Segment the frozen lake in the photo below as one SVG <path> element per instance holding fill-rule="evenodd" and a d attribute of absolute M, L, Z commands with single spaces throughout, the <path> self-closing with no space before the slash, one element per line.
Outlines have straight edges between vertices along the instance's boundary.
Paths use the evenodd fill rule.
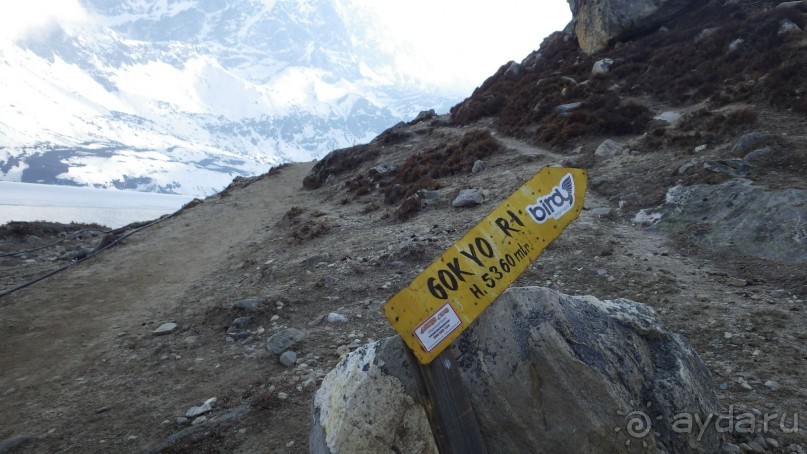
<path fill-rule="evenodd" d="M 0 225 L 13 221 L 35 221 L 96 223 L 113 228 L 121 227 L 130 223 L 154 219 L 177 210 L 194 197 L 190 196 L 173 195 L 117 190 L 106 190 L 90 188 L 10 182 L 0 181 Z"/>

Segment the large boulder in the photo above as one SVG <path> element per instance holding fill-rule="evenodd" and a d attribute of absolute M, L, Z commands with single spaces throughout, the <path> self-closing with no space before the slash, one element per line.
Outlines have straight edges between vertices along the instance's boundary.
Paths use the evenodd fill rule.
<path fill-rule="evenodd" d="M 663 329 L 651 308 L 629 300 L 602 301 L 590 296 L 568 296 L 546 288 L 533 287 L 509 289 L 449 348 L 456 358 L 489 453 L 536 452 L 541 453 L 657 452 L 696 453 L 719 451 L 723 436 L 717 430 L 706 430 L 700 435 L 694 422 L 695 415 L 701 420 L 720 413 L 710 374 L 693 349 L 680 336 Z M 315 397 L 311 451 L 317 453 L 356 452 L 349 443 L 374 443 L 372 452 L 434 452 L 434 444 L 418 397 L 413 364 L 397 336 L 364 346 L 344 359 L 325 379 Z M 690 416 L 691 430 L 686 430 L 686 415 Z"/>
<path fill-rule="evenodd" d="M 655 208 L 641 210 L 634 220 L 638 223 L 652 223 L 654 228 L 670 233 L 687 232 L 690 240 L 704 248 L 791 263 L 807 263 L 807 234 L 803 223 L 807 216 L 807 190 L 791 188 L 777 189 L 764 187 L 746 179 L 736 178 L 717 185 L 706 185 L 676 186 L 669 189 L 664 204 Z"/>
<path fill-rule="evenodd" d="M 686 7 L 697 2 L 693 0 L 568 0 L 573 14 L 573 20 L 575 24 L 575 32 L 581 49 L 585 52 L 591 54 L 603 49 L 613 40 L 625 38 L 650 31 L 665 21 L 670 19 Z"/>

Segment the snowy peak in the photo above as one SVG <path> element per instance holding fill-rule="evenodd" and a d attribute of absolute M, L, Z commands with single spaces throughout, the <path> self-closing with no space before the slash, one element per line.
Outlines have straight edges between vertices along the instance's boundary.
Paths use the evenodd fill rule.
<path fill-rule="evenodd" d="M 328 0 L 294 1 L 205 1 L 87 0 L 83 3 L 96 23 L 65 26 L 53 21 L 13 41 L 0 39 L 0 180 L 113 187 L 201 195 L 220 189 L 235 176 L 253 174 L 280 162 L 310 160 L 334 149 L 365 142 L 393 124 L 431 108 L 445 111 L 455 100 L 397 85 L 403 78 L 390 73 L 387 54 L 353 46 L 360 31 L 348 31 L 335 2 Z"/>

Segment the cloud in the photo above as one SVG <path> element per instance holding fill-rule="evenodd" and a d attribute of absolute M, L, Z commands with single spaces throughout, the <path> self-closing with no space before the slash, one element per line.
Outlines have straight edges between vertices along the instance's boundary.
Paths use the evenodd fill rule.
<path fill-rule="evenodd" d="M 476 2 L 464 0 L 410 0 L 406 1 L 342 0 L 356 8 L 374 13 L 385 36 L 402 44 L 398 49 L 407 51 L 398 54 L 397 64 L 400 69 L 438 86 L 464 92 L 472 89 L 497 70 L 499 66 L 511 60 L 520 61 L 539 46 L 545 36 L 564 27 L 572 19 L 567 0 L 500 0 L 496 2 Z"/>
<path fill-rule="evenodd" d="M 55 22 L 65 26 L 85 24 L 92 22 L 89 14 L 77 0 L 18 0 L 0 2 L 0 38 L 15 39 Z"/>

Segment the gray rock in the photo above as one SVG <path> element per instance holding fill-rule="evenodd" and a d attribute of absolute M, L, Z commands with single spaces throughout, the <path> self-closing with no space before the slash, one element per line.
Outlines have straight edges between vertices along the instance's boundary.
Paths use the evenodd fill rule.
<path fill-rule="evenodd" d="M 252 298 L 243 299 L 235 302 L 231 305 L 235 309 L 239 309 L 243 310 L 254 311 L 258 309 L 262 301 L 261 297 L 250 297 Z"/>
<path fill-rule="evenodd" d="M 617 39 L 632 36 L 640 32 L 651 30 L 657 27 L 687 6 L 695 2 L 691 0 L 576 0 L 569 2 L 573 13 L 574 31 L 581 49 L 586 53 L 591 54 L 603 49 Z"/>
<path fill-rule="evenodd" d="M 803 12 L 807 12 L 807 0 L 798 0 L 796 1 L 790 1 L 779 3 L 776 7 L 777 9 L 784 8 L 793 8 L 798 9 Z"/>
<path fill-rule="evenodd" d="M 726 174 L 735 177 L 745 177 L 756 171 L 756 166 L 738 158 L 732 158 L 728 159 L 715 161 L 710 160 L 702 162 L 704 169 L 712 172 Z"/>
<path fill-rule="evenodd" d="M 744 39 L 739 38 L 732 41 L 729 45 L 729 52 L 734 52 L 740 49 L 745 41 Z"/>
<path fill-rule="evenodd" d="M 472 170 L 472 174 L 477 174 L 483 171 L 487 168 L 487 164 L 484 161 L 480 160 L 476 160 L 473 165 Z"/>
<path fill-rule="evenodd" d="M 243 316 L 244 317 L 239 317 L 233 320 L 232 325 L 231 323 L 230 329 L 231 331 L 245 328 L 251 321 L 251 317 Z"/>
<path fill-rule="evenodd" d="M 326 320 L 330 323 L 345 323 L 349 320 L 343 315 L 338 313 L 332 312 L 327 315 Z"/>
<path fill-rule="evenodd" d="M 778 31 L 778 35 L 784 35 L 792 33 L 801 33 L 802 29 L 796 24 L 789 20 L 783 20 L 780 25 L 780 27 Z"/>
<path fill-rule="evenodd" d="M 459 208 L 476 206 L 482 203 L 484 199 L 481 193 L 478 189 L 465 189 L 460 191 L 458 196 L 454 200 L 452 203 L 452 207 Z"/>
<path fill-rule="evenodd" d="M 776 136 L 770 133 L 758 132 L 750 132 L 742 136 L 737 140 L 732 148 L 732 154 L 739 155 L 745 154 L 761 146 L 767 145 L 775 140 Z"/>
<path fill-rule="evenodd" d="M 171 322 L 165 323 L 161 325 L 152 332 L 153 336 L 158 336 L 170 334 L 176 330 L 178 326 L 176 323 Z"/>
<path fill-rule="evenodd" d="M 715 32 L 719 30 L 719 28 L 707 28 L 703 30 L 695 37 L 695 41 L 698 42 L 703 40 L 714 34 Z"/>
<path fill-rule="evenodd" d="M 604 74 L 608 72 L 613 64 L 614 60 L 609 58 L 605 58 L 595 62 L 593 66 L 591 71 L 592 75 Z"/>
<path fill-rule="evenodd" d="M 595 155 L 600 156 L 609 157 L 616 156 L 622 154 L 625 148 L 622 144 L 610 139 L 607 139 L 599 145 L 595 151 Z"/>
<path fill-rule="evenodd" d="M 555 107 L 554 111 L 558 114 L 562 116 L 567 116 L 571 114 L 575 110 L 582 106 L 582 102 L 575 102 L 569 103 L 559 105 Z"/>
<path fill-rule="evenodd" d="M 741 451 L 739 446 L 736 445 L 731 443 L 725 443 L 721 449 L 721 454 L 740 454 Z"/>
<path fill-rule="evenodd" d="M 744 445 L 746 446 L 741 445 L 741 447 L 750 451 L 751 452 L 759 454 L 764 454 L 765 450 L 761 445 L 754 441 L 752 441 L 745 444 Z"/>
<path fill-rule="evenodd" d="M 658 208 L 641 210 L 637 216 L 660 219 L 653 227 L 666 232 L 684 232 L 691 224 L 698 223 L 711 226 L 709 230 L 690 236 L 690 240 L 702 247 L 791 263 L 807 263 L 807 250 L 803 238 L 803 220 L 807 218 L 807 206 L 803 202 L 807 197 L 807 190 L 797 189 L 768 189 L 755 185 L 750 181 L 742 179 L 733 179 L 717 185 L 676 186 L 668 190 L 665 203 Z"/>
<path fill-rule="evenodd" d="M 189 347 L 197 345 L 199 341 L 197 336 L 188 336 L 183 339 L 183 343 Z"/>
<path fill-rule="evenodd" d="M 761 435 L 756 436 L 753 441 L 763 448 L 763 450 L 767 450 L 769 448 L 766 439 Z"/>
<path fill-rule="evenodd" d="M 201 415 L 208 413 L 212 410 L 212 406 L 205 402 L 203 405 L 196 407 L 192 407 L 186 411 L 185 417 L 190 418 L 195 418 Z"/>
<path fill-rule="evenodd" d="M 294 328 L 285 328 L 270 337 L 267 341 L 267 348 L 271 353 L 279 355 L 305 339 L 307 335 L 304 331 Z"/>
<path fill-rule="evenodd" d="M 413 123 L 415 123 L 432 118 L 436 116 L 436 113 L 434 109 L 431 109 L 427 111 L 422 111 L 417 115 L 413 121 Z"/>
<path fill-rule="evenodd" d="M 280 355 L 279 360 L 280 363 L 287 367 L 291 367 L 296 363 L 297 357 L 296 352 L 292 351 L 285 351 Z"/>
<path fill-rule="evenodd" d="M 667 111 L 662 113 L 655 116 L 654 119 L 666 122 L 672 126 L 674 126 L 678 124 L 682 118 L 682 116 L 679 112 L 671 111 Z"/>
<path fill-rule="evenodd" d="M 748 153 L 743 159 L 751 163 L 760 161 L 769 157 L 773 154 L 773 149 L 770 147 L 765 147 L 756 149 Z"/>
<path fill-rule="evenodd" d="M 782 386 L 777 382 L 773 380 L 767 380 L 764 384 L 765 387 L 773 391 L 777 391 L 777 390 L 781 389 Z"/>
<path fill-rule="evenodd" d="M 313 265 L 322 262 L 329 262 L 331 257 L 330 254 L 326 252 L 327 253 L 321 253 L 310 256 L 302 260 L 301 263 L 302 265 L 307 266 Z"/>
<path fill-rule="evenodd" d="M 373 180 L 377 180 L 386 176 L 392 175 L 397 171 L 397 167 L 391 164 L 381 164 L 376 166 L 369 169 L 368 174 Z"/>
<path fill-rule="evenodd" d="M 719 414 L 720 410 L 708 370 L 684 339 L 662 328 L 652 308 L 626 300 L 601 301 L 591 296 L 570 297 L 546 288 L 510 288 L 492 305 L 451 346 L 489 452 L 570 452 L 569 443 L 574 442 L 573 452 L 624 452 L 629 430 L 641 431 L 640 446 L 644 443 L 654 452 L 657 445 L 675 453 L 719 452 L 723 434 L 715 431 L 688 434 L 673 430 L 671 422 L 680 413 Z M 435 452 L 424 411 L 417 402 L 417 386 L 412 374 L 416 366 L 407 359 L 399 336 L 363 346 L 346 356 L 326 377 L 315 396 L 310 452 L 390 452 L 395 445 L 402 452 Z"/>
<path fill-rule="evenodd" d="M 0 441 L 0 454 L 10 454 L 14 452 L 19 452 L 15 449 L 20 447 L 29 442 L 34 440 L 34 437 L 27 435 L 23 434 L 10 437 Z"/>

